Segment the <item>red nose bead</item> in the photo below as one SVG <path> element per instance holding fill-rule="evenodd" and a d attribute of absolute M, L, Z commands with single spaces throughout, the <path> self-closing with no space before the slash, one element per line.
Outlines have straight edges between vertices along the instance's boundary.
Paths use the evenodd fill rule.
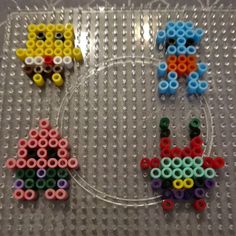
<path fill-rule="evenodd" d="M 162 207 L 164 211 L 168 212 L 172 211 L 172 210 L 174 207 L 174 202 L 170 199 L 166 199 L 162 201 Z"/>
<path fill-rule="evenodd" d="M 213 159 L 210 157 L 205 157 L 203 160 L 203 166 L 202 164 L 203 168 L 211 168 L 212 167 Z"/>
<path fill-rule="evenodd" d="M 206 207 L 206 203 L 204 199 L 197 199 L 199 200 L 195 200 L 193 204 L 193 208 L 194 207 L 196 211 L 200 212 L 204 211 L 204 210 Z"/>
<path fill-rule="evenodd" d="M 177 157 L 181 157 L 182 153 L 182 150 L 180 148 L 176 147 L 175 147 L 171 149 L 171 156 L 172 158 Z"/>
<path fill-rule="evenodd" d="M 140 166 L 142 170 L 144 170 L 150 168 L 151 166 L 150 160 L 147 158 L 143 158 L 140 163 Z"/>
<path fill-rule="evenodd" d="M 189 147 L 185 147 L 182 149 L 181 156 L 182 157 L 187 157 L 191 156 L 191 149 Z"/>
<path fill-rule="evenodd" d="M 191 141 L 190 144 L 190 145 L 192 148 L 202 146 L 203 142 L 202 138 L 199 136 L 194 137 Z"/>
<path fill-rule="evenodd" d="M 169 148 L 165 148 L 161 151 L 161 155 L 162 159 L 164 157 L 170 157 L 171 156 L 171 152 Z"/>
<path fill-rule="evenodd" d="M 45 56 L 44 59 L 44 63 L 47 65 L 53 65 L 53 58 L 50 56 Z"/>
<path fill-rule="evenodd" d="M 160 159 L 155 157 L 151 159 L 150 164 L 151 168 L 159 168 L 160 166 Z"/>
<path fill-rule="evenodd" d="M 224 159 L 221 157 L 217 157 L 213 159 L 212 166 L 214 169 L 219 169 L 224 167 L 225 163 Z"/>
<path fill-rule="evenodd" d="M 171 139 L 167 137 L 163 137 L 162 139 L 161 137 L 160 144 L 160 148 L 161 150 L 165 148 L 170 148 L 171 144 Z"/>

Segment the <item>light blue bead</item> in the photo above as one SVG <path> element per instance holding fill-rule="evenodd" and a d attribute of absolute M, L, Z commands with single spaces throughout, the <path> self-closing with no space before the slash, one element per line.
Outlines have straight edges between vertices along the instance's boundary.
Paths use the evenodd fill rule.
<path fill-rule="evenodd" d="M 185 33 L 185 38 L 189 39 L 193 39 L 194 41 L 195 33 L 193 30 L 187 30 Z"/>
<path fill-rule="evenodd" d="M 182 37 L 186 36 L 185 35 L 185 31 L 182 29 L 178 29 L 176 32 L 177 38 Z"/>
<path fill-rule="evenodd" d="M 163 45 L 166 39 L 166 32 L 163 30 L 159 30 L 161 31 L 158 31 L 156 39 L 156 42 L 157 46 L 162 45 Z"/>
<path fill-rule="evenodd" d="M 187 77 L 187 82 L 191 82 L 189 81 L 193 80 L 197 81 L 199 78 L 199 74 L 196 72 L 191 72 Z"/>
<path fill-rule="evenodd" d="M 188 46 L 186 52 L 187 55 L 195 55 L 196 53 L 196 48 L 193 46 Z"/>
<path fill-rule="evenodd" d="M 198 63 L 198 67 L 197 71 L 199 75 L 199 77 L 201 77 L 206 73 L 208 68 L 206 64 L 204 63 Z"/>
<path fill-rule="evenodd" d="M 186 39 L 184 37 L 181 37 L 177 38 L 177 42 L 176 40 L 177 46 L 185 46 L 186 42 Z"/>
<path fill-rule="evenodd" d="M 172 94 L 176 94 L 176 92 L 179 86 L 179 84 L 177 80 L 171 80 L 169 83 L 169 93 Z"/>
<path fill-rule="evenodd" d="M 200 43 L 201 40 L 204 35 L 204 33 L 205 33 L 203 29 L 199 28 L 197 28 L 194 32 L 194 40 L 196 43 Z"/>
<path fill-rule="evenodd" d="M 169 83 L 167 81 L 163 80 L 159 82 L 158 89 L 160 94 L 168 94 L 169 87 Z"/>
<path fill-rule="evenodd" d="M 208 89 L 208 82 L 206 81 L 199 81 L 198 84 L 197 92 L 198 94 L 202 94 L 206 93 L 206 92 Z"/>
<path fill-rule="evenodd" d="M 177 52 L 177 48 L 173 45 L 169 45 L 171 46 L 168 46 L 166 53 L 168 55 L 175 55 Z"/>
<path fill-rule="evenodd" d="M 166 76 L 167 72 L 167 63 L 165 62 L 160 62 L 157 67 L 157 75 L 158 77 L 162 77 Z"/>
<path fill-rule="evenodd" d="M 186 55 L 187 51 L 186 47 L 184 46 L 178 46 L 177 49 L 177 54 L 176 52 L 177 56 L 180 55 Z"/>
<path fill-rule="evenodd" d="M 176 30 L 173 28 L 171 28 L 167 30 L 166 33 L 166 38 L 169 39 L 167 38 L 172 38 L 176 39 L 177 34 L 176 36 Z"/>
<path fill-rule="evenodd" d="M 198 82 L 196 80 L 193 80 L 189 81 L 189 82 L 187 86 L 187 93 L 189 94 L 193 94 L 197 93 L 198 86 Z"/>
<path fill-rule="evenodd" d="M 175 24 L 175 28 L 176 30 L 180 29 L 184 29 L 185 23 L 182 21 L 177 21 Z"/>
<path fill-rule="evenodd" d="M 167 79 L 169 83 L 171 80 L 177 80 L 178 76 L 178 74 L 174 71 L 170 71 L 167 75 Z"/>
<path fill-rule="evenodd" d="M 168 21 L 166 24 L 166 30 L 171 29 L 169 28 L 173 28 L 173 30 L 175 26 L 175 22 L 171 21 Z"/>
<path fill-rule="evenodd" d="M 192 21 L 189 21 L 185 22 L 184 28 L 185 30 L 189 30 L 193 29 L 193 22 Z"/>

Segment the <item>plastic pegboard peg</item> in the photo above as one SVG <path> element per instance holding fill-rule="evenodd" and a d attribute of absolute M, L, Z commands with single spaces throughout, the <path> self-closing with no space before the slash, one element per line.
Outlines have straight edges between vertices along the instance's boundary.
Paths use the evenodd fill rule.
<path fill-rule="evenodd" d="M 156 44 L 158 48 L 159 46 L 164 44 L 166 39 L 166 32 L 163 30 L 159 30 L 157 33 L 156 40 Z"/>
<path fill-rule="evenodd" d="M 159 78 L 164 77 L 166 76 L 167 72 L 167 66 L 166 62 L 160 62 L 157 67 L 157 75 Z"/>
<path fill-rule="evenodd" d="M 201 28 L 197 28 L 196 30 L 195 28 L 194 35 L 194 39 L 197 44 L 199 44 L 201 41 L 204 35 L 205 31 Z"/>
<path fill-rule="evenodd" d="M 197 93 L 201 95 L 206 93 L 207 91 L 209 86 L 207 81 L 198 81 L 198 84 Z"/>

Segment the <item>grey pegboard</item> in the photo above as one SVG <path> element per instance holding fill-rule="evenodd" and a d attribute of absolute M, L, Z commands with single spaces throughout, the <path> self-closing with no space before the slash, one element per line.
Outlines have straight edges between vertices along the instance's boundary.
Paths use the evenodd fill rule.
<path fill-rule="evenodd" d="M 0 143 L 0 175 L 0 235 L 156 235 L 235 235 L 236 208 L 235 189 L 236 153 L 235 93 L 236 55 L 235 11 L 225 10 L 160 10 L 156 11 L 136 10 L 98 10 L 59 9 L 52 12 L 17 12 L 9 15 L 6 27 L 0 85 L 1 132 Z M 149 180 L 144 178 L 139 167 L 139 162 L 144 155 L 151 157 L 159 154 L 159 120 L 164 114 L 170 117 L 174 143 L 181 146 L 188 142 L 187 125 L 192 116 L 200 116 L 202 123 L 203 136 L 206 143 L 204 155 L 222 155 L 226 161 L 226 167 L 218 172 L 216 188 L 207 194 L 208 207 L 204 213 L 198 214 L 193 210 L 189 202 L 177 203 L 174 211 L 170 214 L 164 214 L 160 205 L 160 197 L 152 193 Z M 24 137 L 30 128 L 38 125 L 38 119 L 48 117 L 54 126 L 58 126 L 62 134 L 70 139 L 71 153 L 78 158 L 81 165 L 81 170 L 72 172 L 73 176 L 70 199 L 63 203 L 55 203 L 47 201 L 42 197 L 36 202 L 16 202 L 12 197 L 12 173 L 5 169 L 4 163 L 8 157 L 16 156 L 16 145 L 19 137 Z M 177 96 L 167 97 L 159 97 L 156 92 L 157 79 L 155 73 L 156 64 L 163 59 L 163 53 L 155 49 L 155 35 L 158 29 L 162 28 L 168 19 L 188 19 L 206 30 L 206 34 L 198 52 L 201 60 L 208 63 L 209 71 L 206 77 L 210 85 L 209 92 L 203 97 L 187 97 L 182 80 Z M 58 89 L 49 83 L 42 90 L 34 86 L 21 70 L 19 61 L 15 56 L 15 49 L 24 45 L 26 38 L 26 24 L 31 23 L 65 23 L 69 21 L 75 25 L 76 45 L 81 47 L 85 58 L 84 66 L 76 64 L 73 73 L 67 72 L 64 89 Z"/>

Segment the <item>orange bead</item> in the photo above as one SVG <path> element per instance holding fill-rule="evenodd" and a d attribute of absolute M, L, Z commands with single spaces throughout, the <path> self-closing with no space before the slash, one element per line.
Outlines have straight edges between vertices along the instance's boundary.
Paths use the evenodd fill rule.
<path fill-rule="evenodd" d="M 181 64 L 186 64 L 187 60 L 187 59 L 185 55 L 179 55 L 177 60 L 178 64 L 183 63 Z"/>
<path fill-rule="evenodd" d="M 177 71 L 178 75 L 181 76 L 185 75 L 187 70 L 187 66 L 183 63 L 179 63 L 181 64 L 178 64 Z"/>
<path fill-rule="evenodd" d="M 187 75 L 192 72 L 197 71 L 197 67 L 196 63 L 192 63 L 187 66 L 187 72 L 186 70 Z"/>
<path fill-rule="evenodd" d="M 177 61 L 177 57 L 175 55 L 171 55 L 167 57 L 167 64 L 174 63 L 174 65 Z"/>
<path fill-rule="evenodd" d="M 174 71 L 178 70 L 177 69 L 177 65 L 175 63 L 172 63 L 168 64 L 167 72 Z"/>
<path fill-rule="evenodd" d="M 187 64 L 196 64 L 197 60 L 196 56 L 192 55 L 189 55 L 187 58 Z"/>

